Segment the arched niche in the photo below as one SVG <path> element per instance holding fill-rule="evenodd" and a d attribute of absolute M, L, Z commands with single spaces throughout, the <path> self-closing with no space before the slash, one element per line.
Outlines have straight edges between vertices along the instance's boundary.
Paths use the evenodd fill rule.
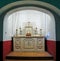
<path fill-rule="evenodd" d="M 13 35 L 9 35 L 10 33 L 11 32 L 11 34 L 12 34 L 12 30 L 11 31 L 7 31 L 7 27 L 9 24 L 8 24 L 8 20 L 7 19 L 8 17 L 14 13 L 19 11 L 21 12 L 21 11 L 24 11 L 25 10 L 26 11 L 26 10 L 30 10 L 31 11 L 32 10 L 32 11 L 36 11 L 36 12 L 40 13 L 40 12 L 45 13 L 47 15 L 50 16 L 51 19 L 50 23 L 49 23 L 49 20 L 48 21 L 46 21 L 47 24 L 44 25 L 44 23 L 42 22 L 44 26 L 43 27 L 46 26 L 46 27 L 45 27 L 46 29 L 45 29 L 45 32 L 47 33 L 45 34 L 46 37 L 46 34 L 47 34 L 48 37 L 48 33 L 50 33 L 50 37 L 48 38 L 48 40 L 56 40 L 56 33 L 55 33 L 55 20 L 53 14 L 49 11 L 47 10 L 42 8 L 38 8 L 38 7 L 31 7 L 30 5 L 29 7 L 20 7 L 20 8 L 16 8 L 8 12 L 7 14 L 5 15 L 5 17 L 4 17 L 4 22 L 3 22 L 3 40 L 11 40 L 11 38 Z M 49 27 L 47 27 L 49 25 Z M 47 30 L 49 28 L 49 30 Z M 8 32 L 8 35 L 7 35 Z M 32 12 L 33 13 L 33 12 Z M 18 20 L 17 20 L 18 21 Z M 45 22 L 45 21 L 44 21 Z M 49 24 L 48 24 L 49 23 Z M 8 25 L 7 24 L 8 24 Z M 42 25 L 41 25 L 42 26 Z M 9 26 L 10 27 L 10 26 Z M 8 28 L 9 29 L 9 28 Z M 12 29 L 12 28 L 11 28 Z"/>
<path fill-rule="evenodd" d="M 0 9 L 0 23 L 1 27 L 0 32 L 1 36 L 0 37 L 2 42 L 3 38 L 3 23 L 4 17 L 8 11 L 10 11 L 14 9 L 14 8 L 21 7 L 25 7 L 29 6 L 27 7 L 31 6 L 32 8 L 32 6 L 41 8 L 41 7 L 48 10 L 49 11 L 54 14 L 56 25 L 56 40 L 60 41 L 58 40 L 60 40 L 59 34 L 60 36 L 59 31 L 60 31 L 59 27 L 58 27 L 60 23 L 59 18 L 60 20 L 60 10 L 54 6 L 45 2 L 39 1 L 18 1 L 11 3 L 5 6 Z"/>

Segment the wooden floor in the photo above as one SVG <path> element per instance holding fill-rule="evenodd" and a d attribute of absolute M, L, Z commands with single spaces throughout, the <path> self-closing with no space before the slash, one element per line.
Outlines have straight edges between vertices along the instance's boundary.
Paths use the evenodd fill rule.
<path fill-rule="evenodd" d="M 51 55 L 47 52 L 12 52 L 7 55 L 8 56 L 18 56 L 25 57 L 23 56 L 27 57 L 31 57 L 29 56 L 34 57 L 38 57 L 36 56 L 41 57 L 39 56 L 43 57 L 47 56 L 51 57 L 53 55 Z"/>
<path fill-rule="evenodd" d="M 47 52 L 13 52 L 9 53 L 6 57 L 6 61 L 28 61 L 26 60 L 31 61 L 53 61 L 53 59 L 52 55 L 51 55 Z"/>

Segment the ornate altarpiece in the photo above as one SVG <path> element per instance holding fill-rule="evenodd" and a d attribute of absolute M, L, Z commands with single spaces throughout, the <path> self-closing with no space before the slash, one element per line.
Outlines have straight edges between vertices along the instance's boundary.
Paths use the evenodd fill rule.
<path fill-rule="evenodd" d="M 29 21 L 22 31 L 22 32 L 24 32 L 19 34 L 21 35 L 17 34 L 13 37 L 13 51 L 45 51 L 45 40 L 44 35 L 43 37 L 41 33 L 41 35 L 39 34 L 38 36 L 37 31 L 37 29 L 33 29 L 33 26 L 29 24 L 31 23 Z M 21 27 L 20 30 L 21 32 Z M 34 30 L 35 30 L 35 31 L 34 32 Z M 16 33 L 17 33 L 17 32 L 16 31 Z M 24 34 L 23 35 L 23 33 L 24 33 Z"/>

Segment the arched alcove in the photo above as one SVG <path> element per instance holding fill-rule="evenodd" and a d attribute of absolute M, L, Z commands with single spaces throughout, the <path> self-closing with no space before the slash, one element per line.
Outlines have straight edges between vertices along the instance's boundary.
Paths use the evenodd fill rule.
<path fill-rule="evenodd" d="M 16 2 L 7 5 L 8 5 L 0 9 L 0 20 L 1 20 L 0 24 L 2 25 L 2 28 L 0 30 L 1 31 L 0 33 L 1 33 L 1 36 L 0 36 L 2 41 L 3 40 L 5 42 L 3 43 L 3 49 L 4 51 L 3 51 L 3 55 L 4 57 L 3 57 L 5 59 L 6 55 L 11 51 L 11 45 L 13 45 L 11 44 L 11 40 L 6 42 L 6 43 L 5 40 L 3 39 L 4 36 L 3 36 L 3 32 L 5 32 L 3 31 L 4 28 L 3 28 L 4 27 L 2 23 L 4 23 L 4 21 L 6 21 L 7 20 L 8 15 L 12 14 L 13 12 L 20 11 L 15 8 L 20 7 L 21 9 L 20 10 L 26 10 L 27 9 L 27 7 L 32 7 L 32 8 L 30 8 L 30 9 L 28 8 L 29 10 L 31 9 L 32 10 L 42 11 L 46 13 L 51 16 L 52 19 L 54 20 L 54 23 L 56 23 L 56 28 L 55 29 L 56 30 L 56 37 L 55 38 L 56 38 L 56 40 L 60 40 L 59 34 L 60 35 L 59 32 L 60 31 L 59 29 L 59 27 L 58 27 L 60 23 L 59 23 L 59 19 L 60 18 L 59 15 L 60 15 L 60 12 L 59 9 L 49 4 L 44 2 L 42 2 L 41 1 L 39 2 L 39 1 L 33 1 L 31 2 L 31 1 L 16 1 Z M 47 49 L 48 49 L 48 51 L 53 55 L 56 61 L 56 44 L 55 41 L 48 41 L 48 43 L 47 43 Z M 40 8 L 43 8 L 47 10 L 41 10 Z M 39 7 L 39 9 L 37 10 L 38 7 Z M 25 7 L 25 8 L 22 8 L 22 7 Z M 34 7 L 36 7 L 35 9 Z M 52 14 L 54 14 L 52 15 Z M 33 9 L 34 8 L 34 9 Z M 40 9 L 40 10 L 39 10 Z M 10 12 L 9 12 L 10 11 Z M 47 11 L 47 12 L 46 11 Z M 48 12 L 49 11 L 49 12 Z M 54 16 L 53 16 L 54 15 Z M 53 23 L 53 22 L 52 22 Z M 54 26 L 55 26 L 55 25 Z M 52 48 L 51 48 L 52 47 Z"/>
<path fill-rule="evenodd" d="M 42 8 L 32 7 L 20 7 L 22 8 L 17 8 L 7 13 L 4 19 L 3 28 L 3 41 L 7 40 L 11 40 L 11 37 L 14 36 L 15 32 L 16 34 L 16 29 L 20 27 L 20 26 L 24 26 L 22 24 L 22 22 L 25 22 L 31 21 L 33 23 L 33 27 L 34 26 L 38 28 L 38 32 L 39 34 L 39 29 L 42 29 L 43 31 L 43 36 L 47 37 L 48 40 L 51 40 L 56 41 L 55 28 L 55 21 L 54 17 L 51 12 L 50 12 L 47 10 Z M 24 24 L 25 23 L 23 23 L 23 24 Z M 35 23 L 36 24 L 34 24 L 34 23 Z M 10 24 L 12 25 L 9 25 Z M 36 25 L 37 26 L 35 26 L 35 25 Z"/>

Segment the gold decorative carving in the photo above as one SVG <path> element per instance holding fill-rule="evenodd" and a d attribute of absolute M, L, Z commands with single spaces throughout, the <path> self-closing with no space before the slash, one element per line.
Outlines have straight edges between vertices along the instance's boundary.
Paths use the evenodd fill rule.
<path fill-rule="evenodd" d="M 43 45 L 42 39 L 39 39 L 38 37 L 37 42 L 37 47 L 40 49 L 42 49 Z"/>
<path fill-rule="evenodd" d="M 24 48 L 25 49 L 34 49 L 34 40 L 30 38 L 26 38 L 26 40 L 25 38 L 23 42 Z"/>
<path fill-rule="evenodd" d="M 16 40 L 15 43 L 15 47 L 16 49 L 20 49 L 21 48 L 20 44 L 22 43 L 18 40 Z"/>
<path fill-rule="evenodd" d="M 26 36 L 31 36 L 31 33 L 27 33 Z"/>

